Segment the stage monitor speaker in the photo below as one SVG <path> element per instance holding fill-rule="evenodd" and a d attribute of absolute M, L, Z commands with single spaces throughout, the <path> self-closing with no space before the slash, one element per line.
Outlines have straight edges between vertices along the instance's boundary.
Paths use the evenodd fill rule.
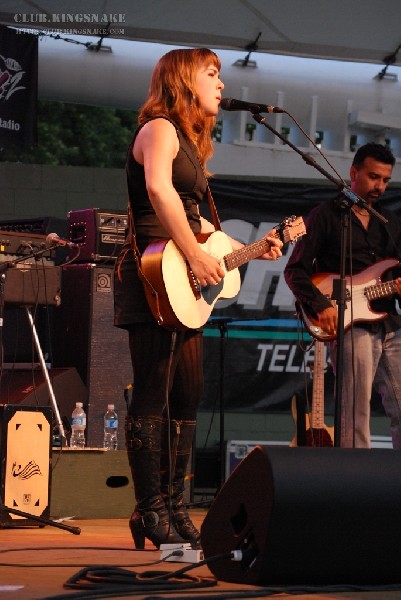
<path fill-rule="evenodd" d="M 50 502 L 52 418 L 52 412 L 50 407 L 21 407 L 14 405 L 0 405 L 0 447 L 2 468 L 1 473 L 1 496 L 0 527 L 22 527 L 40 524 L 33 517 L 49 518 Z M 26 517 L 8 512 L 7 507 L 30 515 Z"/>
<path fill-rule="evenodd" d="M 51 406 L 50 393 L 48 386 L 42 371 L 38 366 L 33 369 L 16 369 L 4 370 L 0 380 L 0 398 L 3 403 L 27 406 Z M 88 400 L 88 391 L 75 368 L 50 368 L 48 374 L 61 418 L 66 417 L 69 421 L 76 402 L 81 402 L 85 405 Z"/>
<path fill-rule="evenodd" d="M 206 516 L 201 529 L 202 547 L 206 558 L 239 550 L 243 553 L 239 562 L 229 558 L 210 562 L 209 568 L 218 580 L 249 584 L 358 584 L 380 584 L 400 583 L 401 491 L 401 452 L 387 449 L 293 448 L 284 447 L 263 449 L 257 446 L 237 467 L 220 491 Z"/>
<path fill-rule="evenodd" d="M 88 404 L 84 405 L 87 413 L 87 446 L 92 447 L 103 447 L 103 417 L 109 403 L 113 403 L 119 415 L 119 424 L 118 435 L 119 443 L 124 443 L 124 417 L 126 413 L 126 403 L 124 399 L 124 389 L 132 383 L 132 371 L 127 332 L 113 326 L 113 266 L 107 265 L 103 266 L 90 263 L 65 266 L 62 272 L 62 302 L 56 312 L 55 319 L 57 335 L 53 342 L 53 366 L 58 367 L 72 366 L 76 368 L 88 390 L 89 396 Z"/>

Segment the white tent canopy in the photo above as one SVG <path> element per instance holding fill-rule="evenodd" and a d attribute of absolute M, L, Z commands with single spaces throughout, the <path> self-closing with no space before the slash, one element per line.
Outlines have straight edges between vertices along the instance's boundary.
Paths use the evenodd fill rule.
<path fill-rule="evenodd" d="M 222 74 L 225 85 L 224 96 L 284 106 L 312 136 L 317 132 L 324 132 L 323 147 L 338 162 L 337 166 L 343 173 L 349 159 L 351 137 L 357 137 L 357 145 L 371 139 L 389 140 L 397 157 L 401 157 L 401 129 L 399 68 L 401 64 L 401 37 L 400 0 L 256 0 L 80 0 L 2 0 L 0 4 L 0 24 L 36 31 L 44 31 L 57 40 L 44 36 L 39 45 L 39 93 L 41 98 L 138 109 L 146 95 L 151 71 L 158 58 L 166 51 L 166 47 L 206 46 L 217 50 L 222 60 Z M 259 126 L 250 140 L 247 136 L 247 127 L 251 117 L 245 113 L 224 113 L 221 144 L 217 144 L 212 170 L 223 175 L 278 177 L 311 178 L 311 170 L 264 128 Z M 305 139 L 286 115 L 275 115 L 271 120 L 276 129 L 287 128 L 294 143 L 305 145 Z M 83 46 L 64 43 L 65 38 L 77 38 L 107 52 L 88 52 Z M 401 162 L 394 176 L 401 181 Z M 256 68 L 240 69 L 243 62 Z M 245 145 L 249 161 L 242 160 Z"/>
<path fill-rule="evenodd" d="M 251 51 L 382 64 L 401 64 L 401 53 L 397 53 L 401 42 L 400 0 L 193 0 L 94 0 L 41 0 L 34 2 L 27 0 L 2 0 L 0 8 L 0 23 L 13 26 L 72 32 L 78 34 L 82 31 L 86 33 L 105 28 L 110 20 L 108 31 L 111 37 L 121 37 L 132 40 L 238 50 L 238 57 L 243 58 Z"/>

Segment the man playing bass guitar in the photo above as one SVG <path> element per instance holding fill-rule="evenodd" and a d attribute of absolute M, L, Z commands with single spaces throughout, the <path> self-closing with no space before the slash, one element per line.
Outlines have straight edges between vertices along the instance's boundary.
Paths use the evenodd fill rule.
<path fill-rule="evenodd" d="M 343 383 L 341 394 L 341 447 L 370 448 L 370 399 L 376 371 L 379 368 L 389 392 L 382 396 L 385 411 L 391 422 L 391 431 L 394 448 L 401 449 L 401 386 L 400 367 L 401 345 L 401 315 L 397 305 L 401 292 L 401 270 L 399 265 L 401 246 L 401 220 L 398 215 L 382 207 L 379 200 L 390 182 L 395 159 L 390 149 L 380 144 L 368 143 L 357 150 L 350 169 L 351 189 L 388 221 L 384 224 L 364 207 L 357 204 L 350 206 L 338 198 L 323 202 L 312 210 L 306 222 L 307 234 L 294 249 L 285 270 L 285 279 L 302 308 L 305 323 L 311 322 L 310 333 L 318 338 L 329 341 L 331 359 L 335 371 L 337 354 L 336 341 L 338 317 L 336 304 L 331 300 L 333 279 L 339 277 L 341 253 L 341 211 L 348 211 L 349 227 L 346 246 L 346 305 L 344 343 Z"/>

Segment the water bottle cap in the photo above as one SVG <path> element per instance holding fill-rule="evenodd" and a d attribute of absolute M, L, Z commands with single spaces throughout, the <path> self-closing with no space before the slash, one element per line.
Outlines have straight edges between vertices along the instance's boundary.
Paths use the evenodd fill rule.
<path fill-rule="evenodd" d="M 107 407 L 108 410 L 114 410 L 115 406 L 114 404 L 108 404 Z"/>
<path fill-rule="evenodd" d="M 81 402 L 76 402 L 76 407 L 82 408 L 83 407 L 83 403 Z"/>

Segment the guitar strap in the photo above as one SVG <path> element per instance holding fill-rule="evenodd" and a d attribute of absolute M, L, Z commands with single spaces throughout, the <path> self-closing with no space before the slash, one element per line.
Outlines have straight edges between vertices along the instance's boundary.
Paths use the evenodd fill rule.
<path fill-rule="evenodd" d="M 143 283 L 148 302 L 150 298 L 154 301 L 148 303 L 151 305 L 152 310 L 159 314 L 154 314 L 157 320 L 160 313 L 158 306 L 158 294 L 157 292 L 143 272 L 141 265 L 141 254 L 137 245 L 136 238 L 136 232 L 133 214 L 130 199 L 127 206 L 128 226 L 128 237 L 136 265 L 139 277 Z M 219 219 L 206 174 L 204 173 L 207 186 L 207 195 L 210 212 L 215 230 L 221 231 L 221 224 Z M 119 261 L 117 269 L 117 275 L 120 280 L 122 280 L 121 270 L 120 268 L 129 249 L 127 248 Z M 204 171 L 202 166 L 199 160 L 203 173 Z"/>
<path fill-rule="evenodd" d="M 214 202 L 211 192 L 209 184 L 207 179 L 206 177 L 207 187 L 207 195 L 208 199 L 209 207 L 211 214 L 214 227 L 217 232 L 217 230 L 221 231 L 222 230 L 221 225 L 216 208 Z"/>
<path fill-rule="evenodd" d="M 217 232 L 222 230 L 216 207 L 213 198 L 210 187 L 209 182 L 199 157 L 198 156 L 198 160 L 201 168 L 204 175 L 207 187 L 207 195 L 209 207 L 214 227 Z"/>
<path fill-rule="evenodd" d="M 156 303 L 156 314 L 154 315 L 157 320 L 160 315 L 158 300 L 158 294 L 157 292 L 143 272 L 141 265 L 141 254 L 137 246 L 135 225 L 130 201 L 129 200 L 127 209 L 128 217 L 128 237 L 135 261 L 139 277 L 144 285 L 145 291 L 149 304 L 153 312 L 153 303 L 149 302 L 150 297 L 154 299 Z M 122 264 L 125 255 L 129 250 L 127 249 L 118 266 Z M 120 268 L 118 269 L 118 275 L 121 280 Z"/>
<path fill-rule="evenodd" d="M 136 234 L 134 220 L 131 207 L 131 202 L 129 199 L 127 212 L 128 214 L 128 235 L 140 278 L 149 286 L 152 287 L 141 269 L 141 255 L 137 246 L 136 239 Z M 207 177 L 201 161 L 194 148 L 199 164 L 206 181 L 208 202 L 213 224 L 215 229 L 221 231 L 221 225 L 212 195 Z M 174 122 L 170 121 L 177 130 L 177 136 L 179 131 Z M 128 173 L 126 169 L 127 185 L 129 190 L 128 179 Z M 122 260 L 120 263 L 124 260 L 125 253 Z"/>
<path fill-rule="evenodd" d="M 141 269 L 141 255 L 136 242 L 136 233 L 133 215 L 130 201 L 129 200 L 127 209 L 128 219 L 128 235 L 138 270 L 139 275 L 142 281 L 146 281 L 149 286 L 152 287 Z M 207 177 L 200 161 L 199 162 L 205 177 L 207 188 L 207 194 L 208 202 L 213 224 L 216 231 L 221 231 L 222 230 L 220 221 L 211 191 Z"/>

